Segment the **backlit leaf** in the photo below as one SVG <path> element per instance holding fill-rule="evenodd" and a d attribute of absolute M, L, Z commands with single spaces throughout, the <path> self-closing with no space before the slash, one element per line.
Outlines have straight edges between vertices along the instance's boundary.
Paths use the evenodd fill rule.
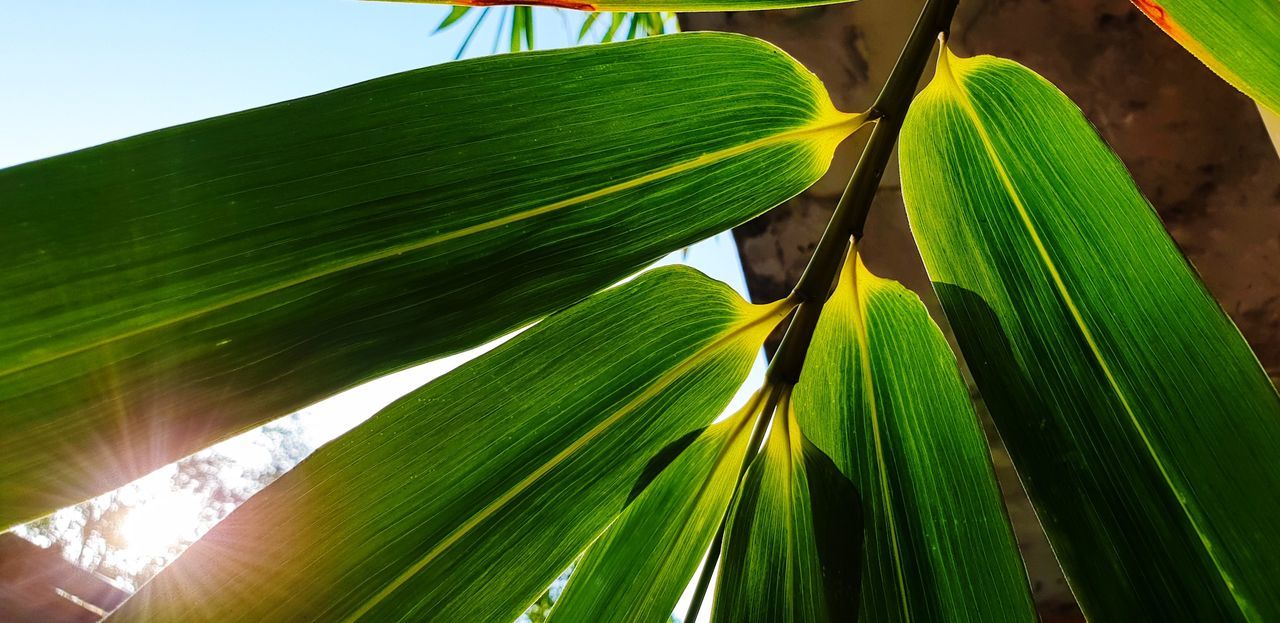
<path fill-rule="evenodd" d="M 118 610 L 109 621 L 220 621 L 513 621 L 622 510 L 647 461 L 664 447 L 714 420 L 744 380 L 766 335 L 787 312 L 789 305 L 749 306 L 726 286 L 681 266 L 653 271 L 548 319 L 513 340 L 399 400 L 350 433 L 325 446 L 233 513 Z"/>
<path fill-rule="evenodd" d="M 858 592 L 863 530 L 858 493 L 853 483 L 839 471 L 836 465 L 801 433 L 787 397 L 783 398 L 762 451 L 756 456 L 743 483 L 728 524 L 711 619 L 717 623 L 812 623 L 856 621 L 858 612 Z"/>
<path fill-rule="evenodd" d="M 1137 7 L 1170 36 L 1228 82 L 1274 112 L 1280 113 L 1280 2 L 1273 0 L 1132 0 Z"/>
<path fill-rule="evenodd" d="M 847 261 L 839 283 L 824 309 L 793 398 L 801 428 L 855 483 L 861 493 L 866 535 L 862 587 L 861 621 L 982 623 L 1037 621 L 1025 573 L 993 473 L 988 449 L 950 347 L 916 295 L 895 282 L 875 277 L 854 257 Z"/>
<path fill-rule="evenodd" d="M 407 72 L 307 98 L 184 125 L 0 171 L 6 226 L 0 229 L 6 264 L 0 275 L 0 488 L 0 528 L 113 488 L 200 448 L 372 378 L 487 341 L 586 296 L 668 253 L 751 218 L 806 188 L 825 171 L 835 145 L 860 124 L 860 117 L 835 111 L 817 79 L 780 51 L 753 38 L 690 33 L 625 44 L 477 59 Z"/>
<path fill-rule="evenodd" d="M 446 4 L 466 6 L 487 6 L 514 5 L 554 8 L 596 12 L 695 12 L 763 10 L 824 5 L 848 2 L 853 0 L 376 0 L 387 2 L 428 4 Z"/>
<path fill-rule="evenodd" d="M 591 30 L 591 28 L 601 15 L 599 12 L 593 12 L 585 18 L 578 34 L 577 40 L 580 44 L 584 40 L 586 36 Z"/>
<path fill-rule="evenodd" d="M 1068 99 L 1040 76 L 1014 62 L 987 57 L 960 59 L 944 56 L 936 77 L 910 110 L 901 144 L 902 180 L 911 224 L 929 272 L 975 378 L 1087 617 L 1094 621 L 1280 621 L 1280 485 L 1280 399 L 1241 335 L 1207 292 L 1117 158 Z"/>
<path fill-rule="evenodd" d="M 725 515 L 737 483 L 753 427 L 766 400 L 762 389 L 738 414 L 705 430 L 649 484 L 602 538 L 590 548 L 573 572 L 547 623 L 596 623 L 600 621 L 665 623 L 697 570 Z"/>

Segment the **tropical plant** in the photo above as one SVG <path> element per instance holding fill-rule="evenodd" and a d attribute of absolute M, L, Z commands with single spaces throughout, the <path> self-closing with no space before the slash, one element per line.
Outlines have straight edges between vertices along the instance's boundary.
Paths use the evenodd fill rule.
<path fill-rule="evenodd" d="M 1065 95 L 1025 66 L 995 57 L 955 58 L 944 45 L 957 0 L 928 0 L 880 97 L 862 114 L 837 111 L 816 78 L 779 50 L 749 37 L 696 33 L 456 62 L 382 78 L 315 96 L 172 128 L 0 171 L 7 225 L 0 236 L 10 259 L 0 275 L 0 525 L 12 526 L 111 489 L 154 468 L 360 382 L 533 325 L 501 346 L 411 393 L 310 457 L 246 502 L 113 614 L 111 621 L 513 621 L 573 564 L 550 621 L 665 621 L 692 581 L 691 621 L 709 599 L 713 621 L 1034 621 L 1036 615 L 970 400 L 947 342 L 914 293 L 866 271 L 857 250 L 873 195 L 900 134 L 901 180 L 914 235 L 957 340 L 1084 611 L 1094 621 L 1280 621 L 1280 398 L 1245 342 L 1184 260 L 1119 161 Z M 757 306 L 689 268 L 661 268 L 609 287 L 662 255 L 759 215 L 818 180 L 841 140 L 871 125 L 867 146 L 805 273 L 787 299 Z M 1154 22 L 1265 108 L 1280 111 L 1280 6 L 1272 0 L 1137 0 Z M 787 322 L 764 385 L 740 412 L 717 422 L 767 335 Z M 637 12 L 780 8 L 806 1 L 628 1 L 572 8 Z M 944 37 L 932 83 L 914 95 L 939 36 Z"/>
<path fill-rule="evenodd" d="M 500 7 L 486 6 L 476 11 L 454 60 L 464 57 L 472 41 L 483 26 L 491 22 L 496 23 L 496 36 L 493 42 L 491 53 L 497 52 L 504 33 L 508 35 L 508 50 L 512 52 L 535 49 L 535 14 L 532 6 L 512 6 Z M 641 37 L 665 34 L 670 29 L 675 17 L 674 13 L 660 12 L 606 12 L 592 11 L 582 22 L 576 37 L 579 44 L 595 32 L 600 43 L 608 43 L 616 39 L 631 40 Z M 454 6 L 436 28 L 436 33 L 461 25 L 465 18 L 473 14 L 472 6 Z"/>

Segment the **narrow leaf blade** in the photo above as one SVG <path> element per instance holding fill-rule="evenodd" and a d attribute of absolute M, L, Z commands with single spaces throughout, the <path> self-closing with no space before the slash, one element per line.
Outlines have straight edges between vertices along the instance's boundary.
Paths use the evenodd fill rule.
<path fill-rule="evenodd" d="M 702 560 L 725 514 L 736 487 L 754 422 L 760 414 L 764 396 L 759 392 L 752 401 L 733 417 L 708 428 L 648 485 L 602 538 L 590 548 L 574 570 L 547 623 L 593 623 L 604 620 L 635 623 L 667 621 Z"/>
<path fill-rule="evenodd" d="M 438 33 L 448 28 L 458 21 L 470 11 L 472 7 L 462 6 L 455 6 L 451 8 L 450 12 L 441 22 L 433 32 Z"/>
<path fill-rule="evenodd" d="M 0 230 L 8 264 L 0 276 L 0 506 L 0 527 L 4 528 L 115 487 L 200 448 L 380 375 L 484 342 L 574 302 L 674 250 L 749 219 L 807 187 L 825 171 L 835 144 L 856 127 L 858 117 L 836 112 L 814 76 L 772 46 L 741 36 L 692 33 L 624 44 L 462 61 L 386 77 L 324 94 L 160 131 L 0 171 L 0 190 L 11 225 Z"/>
<path fill-rule="evenodd" d="M 577 36 L 577 42 L 580 43 L 585 39 L 586 35 L 590 32 L 592 27 L 602 14 L 599 12 L 593 12 L 585 18 Z"/>
<path fill-rule="evenodd" d="M 626 17 L 626 14 L 621 12 L 615 12 L 610 15 L 610 24 L 602 38 L 602 42 L 607 43 L 612 41 L 616 33 L 623 23 Z"/>
<path fill-rule="evenodd" d="M 1269 620 L 1280 618 L 1280 523 L 1280 498 L 1263 492 L 1280 490 L 1280 399 L 1243 338 L 1202 285 L 1120 163 L 1070 101 L 1043 78 L 1014 62 L 988 57 L 956 60 L 948 55 L 907 119 L 901 151 L 903 186 L 913 230 L 936 289 L 984 397 L 1086 615 L 1098 621 Z"/>
<path fill-rule="evenodd" d="M 948 344 L 918 298 L 900 284 L 871 275 L 856 255 L 845 263 L 838 286 L 824 309 L 793 398 L 801 428 L 861 490 L 866 534 L 861 620 L 883 622 L 1033 622 L 1037 619 L 1019 552 L 1004 511 L 985 440 Z"/>
<path fill-rule="evenodd" d="M 827 456 L 803 435 L 784 397 L 765 444 L 743 482 L 728 523 L 712 615 L 714 623 L 819 623 L 857 620 L 863 533 L 863 523 L 858 491 Z"/>
<path fill-rule="evenodd" d="M 403 398 L 349 434 L 324 447 L 225 519 L 115 613 L 111 621 L 263 621 L 514 620 L 622 509 L 647 460 L 666 445 L 713 420 L 746 376 L 765 336 L 788 310 L 786 305 L 750 306 L 725 286 L 684 267 L 655 270 L 552 317 L 495 350 Z"/>

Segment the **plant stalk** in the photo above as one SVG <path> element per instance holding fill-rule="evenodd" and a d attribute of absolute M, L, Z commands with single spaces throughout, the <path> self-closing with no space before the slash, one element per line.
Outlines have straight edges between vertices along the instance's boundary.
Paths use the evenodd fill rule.
<path fill-rule="evenodd" d="M 856 244 L 861 239 L 867 216 L 921 77 L 930 57 L 937 37 L 947 33 L 959 0 L 928 0 L 925 5 L 889 77 L 869 112 L 875 126 L 856 168 L 812 257 L 791 295 L 800 302 L 767 372 L 768 381 L 791 384 L 798 381 L 805 357 L 823 306 L 833 291 L 850 244 Z"/>
<path fill-rule="evenodd" d="M 791 295 L 800 302 L 766 374 L 766 383 L 787 390 L 797 382 L 822 309 L 834 289 L 850 244 L 860 240 L 868 213 L 917 87 L 931 54 L 938 35 L 947 33 L 959 0 L 927 0 L 907 41 L 889 77 L 868 113 L 875 126 L 856 168 L 812 257 Z M 733 505 L 731 501 L 699 573 L 692 600 L 684 623 L 695 623 L 721 553 L 728 514 Z M 734 492 L 733 501 L 737 498 L 741 482 L 781 396 L 790 392 L 771 390 L 768 404 L 760 415 L 738 478 L 739 489 Z"/>

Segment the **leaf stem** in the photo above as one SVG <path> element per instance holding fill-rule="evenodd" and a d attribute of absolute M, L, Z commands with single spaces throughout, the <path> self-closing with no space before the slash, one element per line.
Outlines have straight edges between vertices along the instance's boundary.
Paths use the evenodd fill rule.
<path fill-rule="evenodd" d="M 767 379 L 773 382 L 792 384 L 798 381 L 805 357 L 824 304 L 833 291 L 850 243 L 856 244 L 862 237 L 867 216 L 918 84 L 931 54 L 938 35 L 947 33 L 959 0 L 927 0 L 913 29 L 888 79 L 869 111 L 875 126 L 856 168 L 814 253 L 791 295 L 800 302 L 767 372 Z"/>
<path fill-rule="evenodd" d="M 806 354 L 823 307 L 833 291 L 849 245 L 861 239 L 867 215 L 937 36 L 947 33 L 959 0 L 927 0 L 913 29 L 889 77 L 868 113 L 875 126 L 857 166 L 811 259 L 791 295 L 799 304 L 766 374 L 766 383 L 772 386 L 767 404 L 757 420 L 738 479 L 739 486 L 756 452 L 779 401 L 798 380 Z M 685 617 L 685 623 L 695 623 L 721 553 L 728 516 L 734 506 L 731 500 L 699 573 L 693 597 Z M 740 491 L 734 490 L 734 501 Z"/>

